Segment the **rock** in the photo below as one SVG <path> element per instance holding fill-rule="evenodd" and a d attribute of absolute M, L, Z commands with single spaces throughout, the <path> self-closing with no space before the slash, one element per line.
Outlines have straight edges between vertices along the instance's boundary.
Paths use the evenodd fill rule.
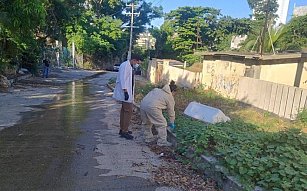
<path fill-rule="evenodd" d="M 26 74 L 21 70 L 20 71 L 19 69 L 18 74 L 24 75 L 22 74 Z"/>
<path fill-rule="evenodd" d="M 10 81 L 7 79 L 8 78 L 2 75 L 0 75 L 0 88 L 9 88 L 11 85 Z"/>
<path fill-rule="evenodd" d="M 18 71 L 18 73 L 22 75 L 25 74 L 29 74 L 30 73 L 28 69 L 24 68 L 20 68 Z"/>

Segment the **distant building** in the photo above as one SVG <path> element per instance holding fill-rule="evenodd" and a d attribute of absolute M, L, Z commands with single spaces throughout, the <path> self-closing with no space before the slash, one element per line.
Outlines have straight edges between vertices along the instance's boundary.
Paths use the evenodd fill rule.
<path fill-rule="evenodd" d="M 290 0 L 278 0 L 277 2 L 279 6 L 277 12 L 275 13 L 279 16 L 278 17 L 276 20 L 275 26 L 279 26 L 281 24 L 286 24 L 288 13 L 289 4 Z"/>
<path fill-rule="evenodd" d="M 148 32 L 143 32 L 145 33 L 140 33 L 136 41 L 136 46 L 146 49 L 155 49 L 155 47 L 156 39 Z"/>
<path fill-rule="evenodd" d="M 247 37 L 247 35 L 240 35 L 238 36 L 233 36 L 231 42 L 231 48 L 232 50 L 237 49 L 239 49 L 241 47 L 240 44 L 241 43 L 245 41 Z"/>
<path fill-rule="evenodd" d="M 293 17 L 302 16 L 307 15 L 307 6 L 297 6 L 299 7 L 294 7 L 293 12 Z"/>

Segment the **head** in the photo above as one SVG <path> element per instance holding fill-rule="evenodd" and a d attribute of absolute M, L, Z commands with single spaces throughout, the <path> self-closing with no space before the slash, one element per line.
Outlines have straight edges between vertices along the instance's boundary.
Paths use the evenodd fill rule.
<path fill-rule="evenodd" d="M 177 86 L 173 80 L 172 80 L 169 85 L 170 87 L 170 89 L 173 95 L 176 91 L 177 89 Z"/>
<path fill-rule="evenodd" d="M 136 54 L 132 54 L 131 57 L 130 63 L 134 65 L 136 65 L 140 63 L 141 61 L 141 56 Z"/>

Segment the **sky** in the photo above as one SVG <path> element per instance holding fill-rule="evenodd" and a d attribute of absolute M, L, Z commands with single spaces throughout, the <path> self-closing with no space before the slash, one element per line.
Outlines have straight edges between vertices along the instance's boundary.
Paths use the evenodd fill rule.
<path fill-rule="evenodd" d="M 247 0 L 147 0 L 147 2 L 151 2 L 154 6 L 162 6 L 165 13 L 167 13 L 178 8 L 178 7 L 189 6 L 197 6 L 212 7 L 218 9 L 220 9 L 222 14 L 226 16 L 230 16 L 236 18 L 249 18 L 249 15 L 252 13 L 248 5 Z M 293 13 L 292 12 L 294 5 L 299 6 L 307 5 L 307 0 L 290 0 L 289 9 L 289 13 L 290 13 Z M 155 19 L 152 23 L 153 26 L 157 26 L 159 27 L 163 23 L 163 19 Z M 291 18 L 290 14 L 289 14 L 288 18 L 289 19 Z"/>

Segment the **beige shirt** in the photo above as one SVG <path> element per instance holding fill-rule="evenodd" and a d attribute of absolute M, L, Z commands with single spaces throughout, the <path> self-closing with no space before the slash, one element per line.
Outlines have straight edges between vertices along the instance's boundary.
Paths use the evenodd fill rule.
<path fill-rule="evenodd" d="M 171 123 L 173 123 L 175 119 L 175 113 L 174 109 L 175 103 L 173 96 L 170 89 L 169 85 L 165 85 L 162 89 L 156 88 L 154 89 L 145 96 L 141 102 L 141 109 L 145 110 L 145 111 L 158 109 L 161 110 L 167 110 L 170 120 Z"/>

